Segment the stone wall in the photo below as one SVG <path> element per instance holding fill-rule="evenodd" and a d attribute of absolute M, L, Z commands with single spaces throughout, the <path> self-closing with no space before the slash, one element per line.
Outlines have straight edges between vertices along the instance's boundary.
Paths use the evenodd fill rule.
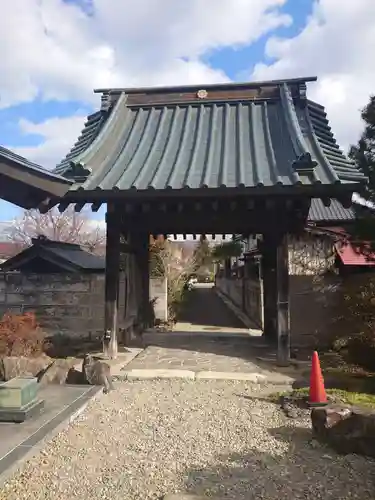
<path fill-rule="evenodd" d="M 251 320 L 257 327 L 262 328 L 263 324 L 262 285 L 260 281 L 253 280 L 249 278 L 234 278 L 216 277 L 215 284 L 218 289 L 235 303 Z"/>
<path fill-rule="evenodd" d="M 32 274 L 26 275 L 15 273 L 0 273 L 0 315 L 7 311 L 22 312 L 31 311 L 35 313 L 43 329 L 49 334 L 61 333 L 71 336 L 93 336 L 102 335 L 104 328 L 104 275 L 87 275 L 65 274 L 39 275 Z M 150 297 L 157 299 L 154 306 L 156 318 L 163 320 L 167 320 L 167 288 L 165 280 L 151 279 L 150 284 Z M 127 322 L 128 318 L 124 318 L 125 290 L 125 278 L 121 275 L 120 284 L 120 311 L 119 315 L 120 327 Z"/>
<path fill-rule="evenodd" d="M 294 347 L 322 345 L 328 343 L 331 338 L 338 333 L 343 334 L 345 329 L 349 324 L 345 321 L 338 322 L 337 318 L 342 317 L 345 313 L 345 303 L 344 298 L 347 281 L 358 281 L 358 287 L 365 277 L 350 277 L 344 280 L 335 276 L 330 276 L 318 280 L 312 276 L 295 275 L 290 277 L 290 316 L 291 342 Z M 218 278 L 215 285 L 234 302 L 252 321 L 261 326 L 262 322 L 262 284 L 254 281 L 232 278 Z M 244 297 L 240 292 L 243 286 Z"/>

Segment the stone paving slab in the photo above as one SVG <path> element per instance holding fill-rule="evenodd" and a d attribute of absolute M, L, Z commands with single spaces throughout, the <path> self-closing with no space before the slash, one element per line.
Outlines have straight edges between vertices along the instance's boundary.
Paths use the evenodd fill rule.
<path fill-rule="evenodd" d="M 256 356 L 259 352 L 255 353 L 250 337 L 238 338 L 231 338 L 231 335 L 210 338 L 180 334 L 176 335 L 172 332 L 165 334 L 144 335 L 144 340 L 146 348 L 127 364 L 127 369 L 181 369 L 195 371 L 217 371 L 253 373 L 259 371 L 259 365 L 256 361 Z"/>
<path fill-rule="evenodd" d="M 247 381 L 258 384 L 267 382 L 267 377 L 260 373 L 241 373 L 225 372 L 205 371 L 197 372 L 195 378 L 198 380 L 222 380 L 243 381 Z"/>
<path fill-rule="evenodd" d="M 120 375 L 116 375 L 116 379 L 133 381 L 140 380 L 177 379 L 192 380 L 217 380 L 240 381 L 247 381 L 254 384 L 263 385 L 271 384 L 273 385 L 292 386 L 296 379 L 289 376 L 277 373 L 252 373 L 230 372 L 202 371 L 195 372 L 187 370 L 167 370 L 138 369 L 134 370 L 123 370 Z"/>
<path fill-rule="evenodd" d="M 145 349 L 139 352 L 137 356 L 126 365 L 126 370 L 139 369 L 168 369 L 198 371 L 234 372 L 249 373 L 259 372 L 263 370 L 276 371 L 284 374 L 286 372 L 275 364 L 277 363 L 267 361 L 267 357 L 272 358 L 272 348 L 260 339 L 248 336 L 234 336 L 230 334 L 217 336 L 203 336 L 171 332 L 167 333 L 148 332 L 144 336 Z"/>
<path fill-rule="evenodd" d="M 184 370 L 180 370 L 166 369 L 168 370 L 160 369 L 134 369 L 132 370 L 127 370 L 121 373 L 126 377 L 127 380 L 135 380 L 158 379 L 188 379 L 195 380 L 195 373 L 192 371 Z"/>

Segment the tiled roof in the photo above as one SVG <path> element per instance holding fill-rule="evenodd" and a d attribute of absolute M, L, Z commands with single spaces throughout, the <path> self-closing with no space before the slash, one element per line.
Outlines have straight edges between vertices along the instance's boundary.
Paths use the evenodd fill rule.
<path fill-rule="evenodd" d="M 71 186 L 72 182 L 67 179 L 40 166 L 14 153 L 8 149 L 0 147 L 0 198 L 26 209 L 32 208 L 36 208 L 49 198 L 60 198 L 64 196 Z"/>
<path fill-rule="evenodd" d="M 91 253 L 85 250 L 78 245 L 73 245 L 62 243 L 48 242 L 48 245 L 44 245 L 43 249 L 83 270 L 105 270 L 105 258 Z"/>
<path fill-rule="evenodd" d="M 71 271 L 103 271 L 105 268 L 105 258 L 91 253 L 82 248 L 80 245 L 43 239 L 33 239 L 33 245 L 25 249 L 13 257 L 4 262 L 0 267 L 3 270 L 17 270 L 37 257 L 53 263 L 63 269 Z"/>
<path fill-rule="evenodd" d="M 335 246 L 337 254 L 341 260 L 343 265 L 348 266 L 375 266 L 375 253 L 369 249 L 363 248 L 359 246 L 356 246 L 347 241 L 343 242 L 338 242 Z"/>
<path fill-rule="evenodd" d="M 353 182 L 363 182 L 365 178 L 339 148 L 331 132 L 324 110 L 320 105 L 306 100 L 304 93 L 305 82 L 283 81 L 262 84 L 227 85 L 225 89 L 210 87 L 202 100 L 190 88 L 166 89 L 169 101 L 164 103 L 159 94 L 152 95 L 152 89 L 128 91 L 106 91 L 106 105 L 102 111 L 89 119 L 81 136 L 65 160 L 56 168 L 56 172 L 74 177 L 79 181 L 72 189 L 109 191 L 134 189 L 143 191 L 149 189 L 162 190 L 167 189 L 226 188 L 241 187 L 245 188 L 302 185 L 326 185 Z M 130 97 L 136 92 L 143 97 L 137 105 Z M 246 92 L 253 91 L 260 86 L 258 98 L 250 97 Z M 273 85 L 274 91 L 268 90 Z M 149 92 L 150 98 L 145 100 Z"/>
<path fill-rule="evenodd" d="M 98 111 L 88 116 L 87 120 L 84 126 L 84 128 L 81 134 L 71 150 L 61 163 L 55 168 L 54 172 L 57 174 L 63 174 L 70 168 L 71 162 L 75 160 L 81 153 L 83 153 L 94 140 L 101 129 L 108 116 L 108 113 L 104 111 Z"/>
<path fill-rule="evenodd" d="M 356 217 L 355 212 L 353 208 L 344 208 L 342 204 L 338 201 L 334 199 L 331 200 L 330 206 L 325 206 L 322 200 L 318 199 L 311 199 L 311 205 L 308 217 L 308 222 L 321 223 L 328 222 L 326 223 L 335 222 L 347 222 L 354 221 Z"/>
<path fill-rule="evenodd" d="M 19 246 L 17 243 L 11 242 L 12 241 L 6 242 L 0 241 L 0 257 L 9 257 L 15 254 L 19 250 Z"/>

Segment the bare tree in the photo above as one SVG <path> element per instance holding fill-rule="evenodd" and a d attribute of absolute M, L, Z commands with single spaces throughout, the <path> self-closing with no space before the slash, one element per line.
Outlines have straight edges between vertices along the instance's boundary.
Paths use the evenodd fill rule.
<path fill-rule="evenodd" d="M 75 212 L 74 207 L 70 207 L 61 214 L 56 207 L 44 214 L 41 213 L 37 210 L 26 210 L 22 216 L 14 221 L 7 231 L 7 235 L 9 239 L 19 245 L 20 249 L 31 245 L 31 239 L 40 236 L 44 236 L 50 240 L 78 244 L 87 248 L 90 252 L 100 253 L 104 251 L 105 239 L 105 231 L 99 224 L 95 225 L 89 218 L 87 212 L 83 211 L 79 213 Z"/>
<path fill-rule="evenodd" d="M 167 279 L 168 301 L 169 318 L 174 322 L 178 306 L 181 302 L 184 288 L 190 276 L 194 271 L 196 267 L 195 251 L 186 251 L 183 246 L 176 243 L 172 243 L 168 241 L 163 242 L 156 242 L 150 246 L 151 274 L 152 277 L 163 277 Z"/>

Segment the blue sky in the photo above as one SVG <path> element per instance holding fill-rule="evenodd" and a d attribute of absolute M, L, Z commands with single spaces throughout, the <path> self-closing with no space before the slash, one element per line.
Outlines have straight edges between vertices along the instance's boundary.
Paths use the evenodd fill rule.
<path fill-rule="evenodd" d="M 337 60 L 342 44 L 354 48 L 362 43 L 361 36 L 368 37 L 365 29 L 371 29 L 369 8 L 374 10 L 372 0 L 358 0 L 350 5 L 356 10 L 348 11 L 349 3 L 337 11 L 339 0 L 252 0 L 253 9 L 236 13 L 235 4 L 243 9 L 246 4 L 243 0 L 222 1 L 214 4 L 209 0 L 204 4 L 199 0 L 187 0 L 186 4 L 192 5 L 191 12 L 171 14 L 169 0 L 139 0 L 136 6 L 128 0 L 121 2 L 131 5 L 126 11 L 128 16 L 120 20 L 121 10 L 112 18 L 110 11 L 120 7 L 112 0 L 81 0 L 80 4 L 89 8 L 79 11 L 73 0 L 58 0 L 46 8 L 36 0 L 30 0 L 19 22 L 33 30 L 33 42 L 23 42 L 14 30 L 4 29 L 0 37 L 0 52 L 17 43 L 26 43 L 7 65 L 0 57 L 0 73 L 9 74 L 9 79 L 0 80 L 0 144 L 16 151 L 50 168 L 68 151 L 83 124 L 84 117 L 99 105 L 99 97 L 94 98 L 91 91 L 98 81 L 125 85 L 169 83 L 168 70 L 173 75 L 181 69 L 181 58 L 188 62 L 177 77 L 180 84 L 188 77 L 191 83 L 206 78 L 211 83 L 225 76 L 232 80 L 249 80 L 252 76 L 268 78 L 318 75 L 323 83 L 312 92 L 326 101 L 343 143 L 355 142 L 359 132 L 359 109 L 365 104 L 375 78 L 363 61 L 352 60 L 348 52 L 348 63 Z M 212 23 L 222 23 L 222 28 L 200 26 L 194 5 L 211 9 L 210 4 L 218 6 Z M 0 220 L 10 220 L 22 212 L 16 207 L 0 201 Z M 157 2 L 162 20 L 143 17 L 142 8 L 153 9 Z M 183 35 L 184 31 L 192 37 L 171 45 L 174 24 Z M 343 123 L 343 101 L 354 110 L 352 119 Z M 346 24 L 354 26 L 359 33 L 347 32 L 347 40 L 339 40 L 341 29 L 345 29 Z M 261 24 L 267 25 L 267 15 L 270 11 L 279 20 L 273 21 L 276 27 L 260 29 Z M 354 85 L 351 78 L 357 75 L 357 83 L 363 69 L 364 75 L 354 94 L 350 85 Z M 132 30 L 132 20 L 136 24 L 139 18 L 145 23 L 144 30 Z M 159 47 L 158 57 L 160 61 L 156 64 L 153 45 Z M 314 2 L 318 7 L 312 19 Z M 17 87 L 19 79 L 25 82 Z M 283 15 L 291 16 L 289 22 Z M 25 56 L 26 48 L 31 57 Z M 163 16 L 162 5 L 167 13 Z M 14 15 L 9 7 L 9 16 Z"/>

